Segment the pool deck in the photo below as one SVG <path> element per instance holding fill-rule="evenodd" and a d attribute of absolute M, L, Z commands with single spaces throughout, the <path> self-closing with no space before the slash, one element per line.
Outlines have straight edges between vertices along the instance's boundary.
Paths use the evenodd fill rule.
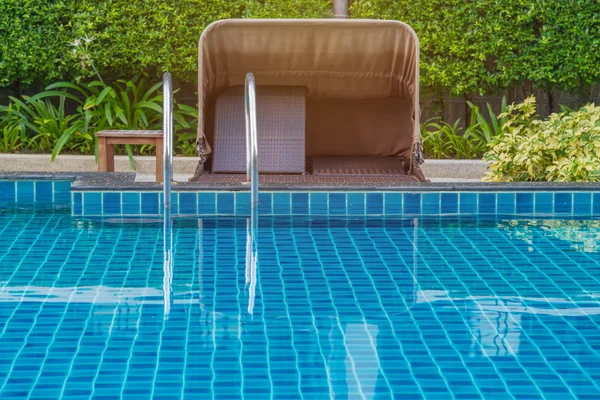
<path fill-rule="evenodd" d="M 481 182 L 432 182 L 428 183 L 409 181 L 407 177 L 394 175 L 361 176 L 260 175 L 260 189 L 267 191 L 396 191 L 423 192 L 478 191 L 600 191 L 600 183 L 568 182 L 505 182 L 501 183 Z M 136 174 L 132 172 L 115 172 L 109 173 L 87 172 L 78 173 L 68 172 L 0 172 L 0 180 L 72 180 L 72 190 L 83 191 L 162 191 L 162 184 L 154 182 L 136 182 Z M 205 175 L 200 182 L 172 182 L 172 191 L 249 191 L 248 184 L 241 183 L 245 175 Z"/>

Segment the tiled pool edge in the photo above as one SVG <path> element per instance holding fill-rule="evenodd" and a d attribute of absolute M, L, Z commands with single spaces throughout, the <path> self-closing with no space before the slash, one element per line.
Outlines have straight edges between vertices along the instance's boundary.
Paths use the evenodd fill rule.
<path fill-rule="evenodd" d="M 385 189 L 362 188 L 345 190 L 320 188 L 305 190 L 301 188 L 261 190 L 259 212 L 263 215 L 347 215 L 362 216 L 507 214 L 526 215 L 550 215 L 567 216 L 600 215 L 600 184 L 515 183 L 497 184 L 478 184 L 438 184 L 406 185 Z M 81 186 L 79 178 L 72 175 L 41 174 L 35 175 L 27 174 L 6 176 L 0 175 L 0 206 L 33 207 L 69 208 L 73 216 L 93 217 L 114 216 L 161 216 L 163 211 L 162 193 L 157 189 L 157 185 L 140 186 L 133 184 L 127 185 L 121 176 L 121 189 L 107 189 L 101 183 L 96 190 L 89 183 L 107 175 L 91 174 L 86 181 L 87 186 Z M 212 190 L 200 189 L 196 186 L 181 184 L 173 194 L 173 216 L 187 216 L 250 215 L 249 193 L 232 188 Z"/>
<path fill-rule="evenodd" d="M 422 192 L 374 191 L 324 192 L 297 191 L 289 192 L 274 191 L 259 193 L 259 214 L 264 215 L 343 215 L 358 216 L 467 215 L 492 215 L 497 214 L 579 216 L 600 215 L 600 191 L 568 192 L 539 191 L 535 192 Z M 100 191 L 72 191 L 72 215 L 89 217 L 110 216 L 156 216 L 163 214 L 163 199 L 160 192 Z M 222 191 L 172 192 L 172 214 L 176 216 L 211 216 L 224 215 L 245 216 L 250 214 L 250 194 L 246 192 Z"/>

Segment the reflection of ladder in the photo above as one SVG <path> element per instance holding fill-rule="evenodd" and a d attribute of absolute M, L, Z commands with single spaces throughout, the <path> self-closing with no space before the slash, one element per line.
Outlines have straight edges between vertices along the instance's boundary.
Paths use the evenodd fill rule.
<path fill-rule="evenodd" d="M 257 279 L 257 263 L 258 259 L 257 244 L 257 225 L 258 227 L 257 210 L 252 207 L 251 217 L 247 219 L 246 232 L 246 258 L 245 281 L 249 296 L 248 303 L 248 313 L 252 315 L 255 301 L 255 295 Z"/>

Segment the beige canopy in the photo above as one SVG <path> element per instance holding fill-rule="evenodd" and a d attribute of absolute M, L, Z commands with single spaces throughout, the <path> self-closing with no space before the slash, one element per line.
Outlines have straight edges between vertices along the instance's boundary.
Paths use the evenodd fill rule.
<path fill-rule="evenodd" d="M 410 157 L 415 155 L 420 163 L 419 92 L 419 41 L 412 28 L 402 22 L 377 20 L 304 19 L 234 19 L 214 22 L 206 28 L 199 41 L 199 141 L 204 138 L 212 144 L 215 99 L 227 88 L 244 84 L 245 75 L 250 71 L 255 75 L 257 85 L 282 86 L 303 86 L 307 88 L 306 113 L 306 155 L 311 156 L 379 156 Z"/>

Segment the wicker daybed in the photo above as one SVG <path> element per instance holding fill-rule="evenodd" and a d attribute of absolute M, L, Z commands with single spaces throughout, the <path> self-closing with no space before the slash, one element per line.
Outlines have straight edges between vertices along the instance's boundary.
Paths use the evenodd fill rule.
<path fill-rule="evenodd" d="M 419 47 L 417 35 L 408 25 L 397 21 L 321 19 L 315 20 L 233 19 L 215 22 L 206 28 L 199 42 L 199 122 L 197 144 L 202 167 L 192 180 L 202 180 L 203 171 L 228 175 L 245 173 L 245 146 L 243 96 L 243 86 L 246 73 L 253 72 L 257 83 L 258 149 L 260 173 L 321 175 L 321 180 L 334 175 L 395 175 L 404 179 L 425 181 L 419 165 L 423 162 L 419 118 Z"/>

